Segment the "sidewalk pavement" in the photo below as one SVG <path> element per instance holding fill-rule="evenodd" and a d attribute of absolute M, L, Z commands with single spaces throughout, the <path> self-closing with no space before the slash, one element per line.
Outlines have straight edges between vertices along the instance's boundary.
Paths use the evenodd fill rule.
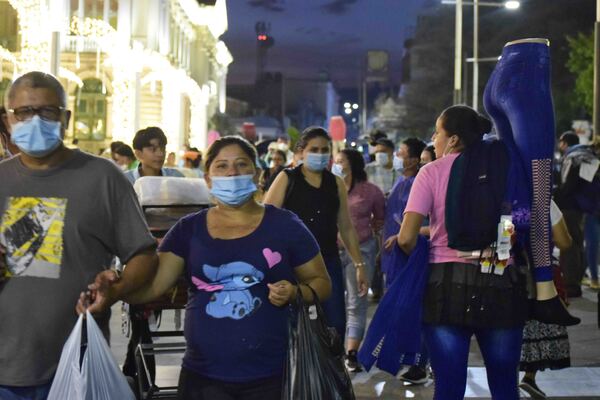
<path fill-rule="evenodd" d="M 570 311 L 582 319 L 582 324 L 569 328 L 572 367 L 564 370 L 542 372 L 538 374 L 537 381 L 540 388 L 552 399 L 574 400 L 579 399 L 600 399 L 600 330 L 597 325 L 597 293 L 584 287 L 582 298 L 571 299 Z M 429 380 L 424 386 L 414 386 L 407 384 L 384 372 L 375 369 L 368 373 L 364 372 L 353 374 L 354 389 L 358 400 L 384 399 L 413 399 L 417 400 L 433 398 L 433 381 Z M 490 399 L 483 362 L 475 340 L 471 346 L 469 358 L 469 367 L 467 389 L 465 395 L 465 399 Z M 181 355 L 166 355 L 157 357 L 157 382 L 159 386 L 176 385 L 181 361 Z M 124 361 L 128 340 L 121 332 L 121 309 L 119 303 L 114 306 L 111 320 L 112 350 L 119 364 Z M 174 311 L 164 311 L 160 330 L 172 330 L 174 326 Z M 377 304 L 373 303 L 369 305 L 369 317 L 373 315 Z M 530 398 L 523 391 L 522 398 Z"/>

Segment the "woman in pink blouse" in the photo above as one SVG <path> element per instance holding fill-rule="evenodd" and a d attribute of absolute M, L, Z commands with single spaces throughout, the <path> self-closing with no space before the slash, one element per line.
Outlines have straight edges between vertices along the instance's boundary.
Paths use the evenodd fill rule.
<path fill-rule="evenodd" d="M 516 260 L 514 264 L 506 267 L 501 274 L 483 272 L 477 260 L 473 261 L 460 257 L 457 251 L 448 247 L 448 236 L 445 223 L 446 193 L 453 161 L 466 149 L 482 140 L 483 134 L 491 131 L 491 122 L 468 106 L 452 106 L 442 112 L 436 122 L 436 129 L 433 137 L 436 160 L 421 168 L 413 184 L 397 241 L 402 251 L 409 253 L 413 250 L 423 219 L 429 215 L 430 221 L 429 280 L 424 294 L 423 311 L 423 329 L 435 377 L 435 400 L 454 400 L 463 399 L 466 385 L 469 350 L 472 336 L 476 337 L 485 363 L 490 390 L 494 399 L 518 400 L 518 368 L 520 357 L 523 325 L 527 316 L 526 269 L 524 260 Z"/>
<path fill-rule="evenodd" d="M 352 222 L 358 234 L 362 256 L 366 266 L 367 276 L 370 282 L 373 277 L 377 247 L 374 233 L 379 231 L 383 224 L 385 201 L 383 193 L 378 187 L 371 183 L 367 182 L 364 159 L 359 151 L 352 149 L 345 149 L 336 155 L 332 169 L 333 173 L 343 178 L 348 191 L 348 206 Z M 365 331 L 368 301 L 366 296 L 359 297 L 353 263 L 347 251 L 343 248 L 340 255 L 345 276 L 347 321 L 346 328 L 346 345 L 347 349 L 346 366 L 350 372 L 358 372 L 360 368 L 356 355 Z"/>

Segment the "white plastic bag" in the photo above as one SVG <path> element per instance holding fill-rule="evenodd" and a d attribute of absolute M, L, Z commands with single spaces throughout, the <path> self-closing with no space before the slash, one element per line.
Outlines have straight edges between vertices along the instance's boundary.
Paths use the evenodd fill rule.
<path fill-rule="evenodd" d="M 86 315 L 87 341 L 87 347 L 80 367 L 81 342 L 83 319 L 81 314 L 63 349 L 57 371 L 47 400 L 135 400 L 135 397 L 112 355 L 100 329 L 88 311 Z"/>

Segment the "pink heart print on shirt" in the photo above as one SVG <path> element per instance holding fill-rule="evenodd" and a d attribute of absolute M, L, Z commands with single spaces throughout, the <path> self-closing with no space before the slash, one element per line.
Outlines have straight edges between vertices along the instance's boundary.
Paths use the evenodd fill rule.
<path fill-rule="evenodd" d="M 268 248 L 264 248 L 262 252 L 268 264 L 269 269 L 273 268 L 276 265 L 282 260 L 282 257 L 280 253 L 275 251 L 275 252 Z"/>
<path fill-rule="evenodd" d="M 192 276 L 191 280 L 198 290 L 202 290 L 208 292 L 212 292 L 217 291 L 223 289 L 223 285 L 212 285 L 208 283 L 203 281 L 200 279 L 193 276 Z"/>

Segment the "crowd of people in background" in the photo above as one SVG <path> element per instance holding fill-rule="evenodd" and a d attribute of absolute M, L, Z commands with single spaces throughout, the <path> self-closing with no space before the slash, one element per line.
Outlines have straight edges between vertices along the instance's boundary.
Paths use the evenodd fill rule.
<path fill-rule="evenodd" d="M 397 276 L 397 265 L 390 261 L 390 249 L 397 247 L 408 254 L 414 248 L 418 234 L 430 238 L 430 273 L 424 297 L 422 348 L 420 360 L 399 378 L 418 386 L 433 378 L 439 398 L 461 398 L 464 392 L 471 335 L 476 337 L 486 365 L 491 390 L 500 398 L 513 398 L 517 385 L 515 371 L 519 368 L 526 373 L 520 385 L 529 392 L 544 396 L 535 379 L 537 371 L 570 367 L 569 343 L 566 327 L 528 319 L 527 302 L 536 297 L 526 260 L 517 257 L 503 274 L 480 280 L 476 259 L 459 256 L 449 245 L 444 217 L 446 192 L 453 160 L 492 131 L 491 121 L 467 106 L 453 106 L 441 112 L 429 143 L 414 136 L 395 142 L 382 131 L 372 131 L 364 148 L 345 148 L 333 155 L 332 139 L 323 127 L 307 127 L 295 143 L 286 137 L 270 142 L 263 155 L 248 141 L 235 135 L 217 139 L 207 150 L 187 147 L 179 152 L 167 152 L 167 137 L 160 127 L 147 127 L 136 132 L 132 143 L 113 142 L 104 154 L 113 164 L 62 145 L 70 114 L 64 111 L 64 90 L 54 78 L 42 73 L 29 73 L 15 82 L 10 90 L 8 110 L 0 109 L 0 158 L 9 159 L 0 164 L 1 201 L 15 196 L 75 198 L 67 186 L 75 180 L 102 182 L 100 197 L 107 215 L 92 215 L 119 225 L 104 231 L 98 226 L 84 228 L 93 238 L 79 235 L 80 224 L 65 228 L 82 248 L 65 256 L 73 271 L 87 257 L 80 252 L 91 247 L 97 256 L 94 266 L 82 272 L 86 284 L 96 279 L 92 289 L 102 294 L 104 282 L 117 283 L 110 299 L 99 296 L 89 309 L 100 311 L 118 298 L 136 305 L 152 300 L 170 288 L 181 275 L 190 276 L 194 284 L 186 315 L 187 350 L 180 378 L 180 398 L 216 399 L 231 393 L 242 396 L 259 393 L 266 399 L 278 399 L 281 391 L 281 368 L 285 355 L 286 317 L 282 307 L 295 298 L 297 289 L 307 301 L 321 301 L 329 323 L 346 342 L 345 366 L 352 374 L 362 369 L 356 355 L 367 328 L 368 290 L 371 286 L 375 302 Z M 598 158 L 598 149 L 579 144 L 578 134 L 568 132 L 561 134 L 551 215 L 553 240 L 560 254 L 554 262 L 555 282 L 564 301 L 581 295 L 581 284 L 600 290 L 597 272 L 600 214 L 582 208 L 579 178 L 585 161 Z M 147 231 L 139 205 L 127 184 L 148 176 L 204 178 L 216 206 L 182 219 L 171 229 L 155 254 L 155 242 Z M 0 373 L 0 395 L 17 385 L 41 394 L 48 388 L 68 326 L 48 332 L 48 355 L 40 367 L 33 358 L 16 362 L 26 356 L 0 349 L 0 359 L 11 361 Z M 13 139 L 29 121 L 55 123 L 53 149 L 46 141 L 35 148 Z M 221 302 L 219 291 L 225 285 L 256 286 L 251 303 Z M 38 160 L 48 160 L 61 171 L 53 180 L 55 186 L 65 185 L 62 195 L 34 183 L 37 171 L 47 166 Z M 7 289 L 0 291 L 0 314 L 4 322 L 20 320 L 5 304 L 26 303 L 22 295 Z M 481 285 L 494 287 L 485 311 L 469 315 L 470 299 L 484 290 Z M 101 271 L 105 261 L 116 254 L 127 267 L 120 278 Z M 15 170 L 31 168 L 31 189 L 19 189 Z M 69 282 L 63 297 L 82 289 L 82 282 Z M 74 159 L 81 178 L 62 166 Z M 129 311 L 133 321 L 145 317 L 134 307 Z M 71 311 L 65 299 L 56 317 Z M 243 331 L 251 342 L 235 346 Z M 0 239 L 3 254 L 8 251 L 5 233 Z M 130 354 L 124 368 L 129 375 L 132 369 Z M 85 216 L 88 202 L 82 200 L 80 214 Z M 234 282 L 241 270 L 245 281 Z M 220 332 L 218 344 L 212 332 Z"/>

